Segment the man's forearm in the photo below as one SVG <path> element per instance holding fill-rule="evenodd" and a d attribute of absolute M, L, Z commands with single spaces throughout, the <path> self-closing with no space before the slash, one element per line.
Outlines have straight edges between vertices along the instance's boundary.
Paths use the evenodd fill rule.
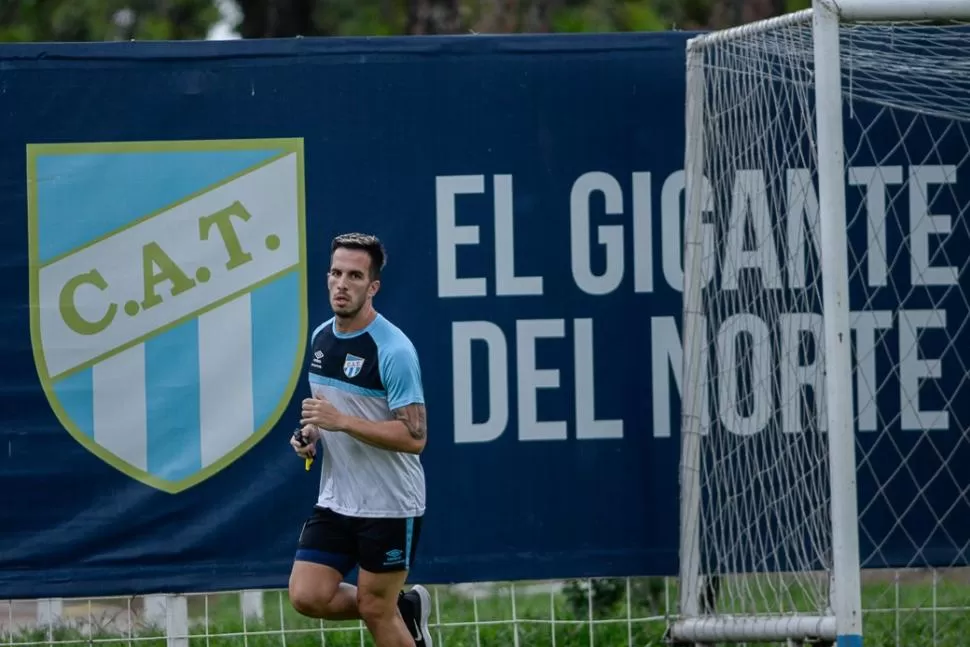
<path fill-rule="evenodd" d="M 352 416 L 344 416 L 341 425 L 341 431 L 363 442 L 385 450 L 419 454 L 422 450 L 424 445 L 421 438 L 416 438 L 410 433 L 407 424 L 399 419 L 384 421 L 372 421 Z"/>

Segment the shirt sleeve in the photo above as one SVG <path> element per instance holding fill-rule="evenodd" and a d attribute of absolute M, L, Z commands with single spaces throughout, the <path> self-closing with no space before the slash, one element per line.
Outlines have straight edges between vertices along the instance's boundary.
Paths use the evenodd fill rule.
<path fill-rule="evenodd" d="M 407 342 L 398 341 L 382 351 L 380 363 L 381 375 L 387 395 L 388 406 L 392 410 L 411 404 L 424 404 L 424 397 L 420 365 L 414 346 Z"/>

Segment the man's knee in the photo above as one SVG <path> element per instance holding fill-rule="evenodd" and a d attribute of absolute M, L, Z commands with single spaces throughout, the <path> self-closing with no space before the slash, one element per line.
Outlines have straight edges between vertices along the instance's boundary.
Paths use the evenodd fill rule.
<path fill-rule="evenodd" d="M 398 613 L 397 597 L 396 592 L 392 595 L 381 592 L 374 592 L 358 588 L 357 595 L 358 610 L 362 619 L 369 625 L 378 624 L 389 621 Z"/>
<path fill-rule="evenodd" d="M 290 576 L 288 592 L 291 605 L 298 613 L 307 616 L 318 616 L 323 614 L 334 594 L 335 590 L 329 590 L 318 583 L 314 583 L 294 571 Z"/>
<path fill-rule="evenodd" d="M 289 581 L 288 592 L 291 605 L 299 613 L 306 616 L 318 618 L 327 618 L 330 605 L 338 589 L 340 581 L 339 573 L 331 569 L 313 564 L 297 563 L 292 570 Z"/>

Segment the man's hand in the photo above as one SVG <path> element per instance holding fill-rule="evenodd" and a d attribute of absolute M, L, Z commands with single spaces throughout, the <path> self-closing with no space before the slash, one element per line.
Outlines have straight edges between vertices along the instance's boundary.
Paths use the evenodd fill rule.
<path fill-rule="evenodd" d="M 343 431 L 346 425 L 344 425 L 345 417 L 326 399 L 320 396 L 312 398 L 304 399 L 302 405 L 302 412 L 301 425 L 313 425 L 331 431 Z"/>
<path fill-rule="evenodd" d="M 296 453 L 302 458 L 315 457 L 316 443 L 320 436 L 319 430 L 313 425 L 304 425 L 300 431 L 303 440 L 302 444 L 295 434 L 291 437 L 290 442 Z"/>
<path fill-rule="evenodd" d="M 413 404 L 402 407 L 392 412 L 394 417 L 390 420 L 373 421 L 341 413 L 327 400 L 321 396 L 303 400 L 302 407 L 301 425 L 311 425 L 325 431 L 342 432 L 364 443 L 386 450 L 419 454 L 423 450 L 426 440 L 427 428 L 424 404 Z"/>

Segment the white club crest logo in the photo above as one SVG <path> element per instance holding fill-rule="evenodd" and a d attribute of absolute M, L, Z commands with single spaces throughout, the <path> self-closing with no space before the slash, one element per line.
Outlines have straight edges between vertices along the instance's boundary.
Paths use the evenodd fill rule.
<path fill-rule="evenodd" d="M 343 367 L 343 371 L 346 377 L 353 378 L 361 373 L 365 360 L 363 358 L 347 353 Z"/>
<path fill-rule="evenodd" d="M 56 144 L 28 146 L 31 324 L 35 362 L 48 399 L 62 424 L 85 448 L 128 475 L 165 492 L 179 492 L 215 474 L 255 445 L 274 425 L 287 405 L 299 378 L 306 337 L 303 147 L 301 139 Z"/>

